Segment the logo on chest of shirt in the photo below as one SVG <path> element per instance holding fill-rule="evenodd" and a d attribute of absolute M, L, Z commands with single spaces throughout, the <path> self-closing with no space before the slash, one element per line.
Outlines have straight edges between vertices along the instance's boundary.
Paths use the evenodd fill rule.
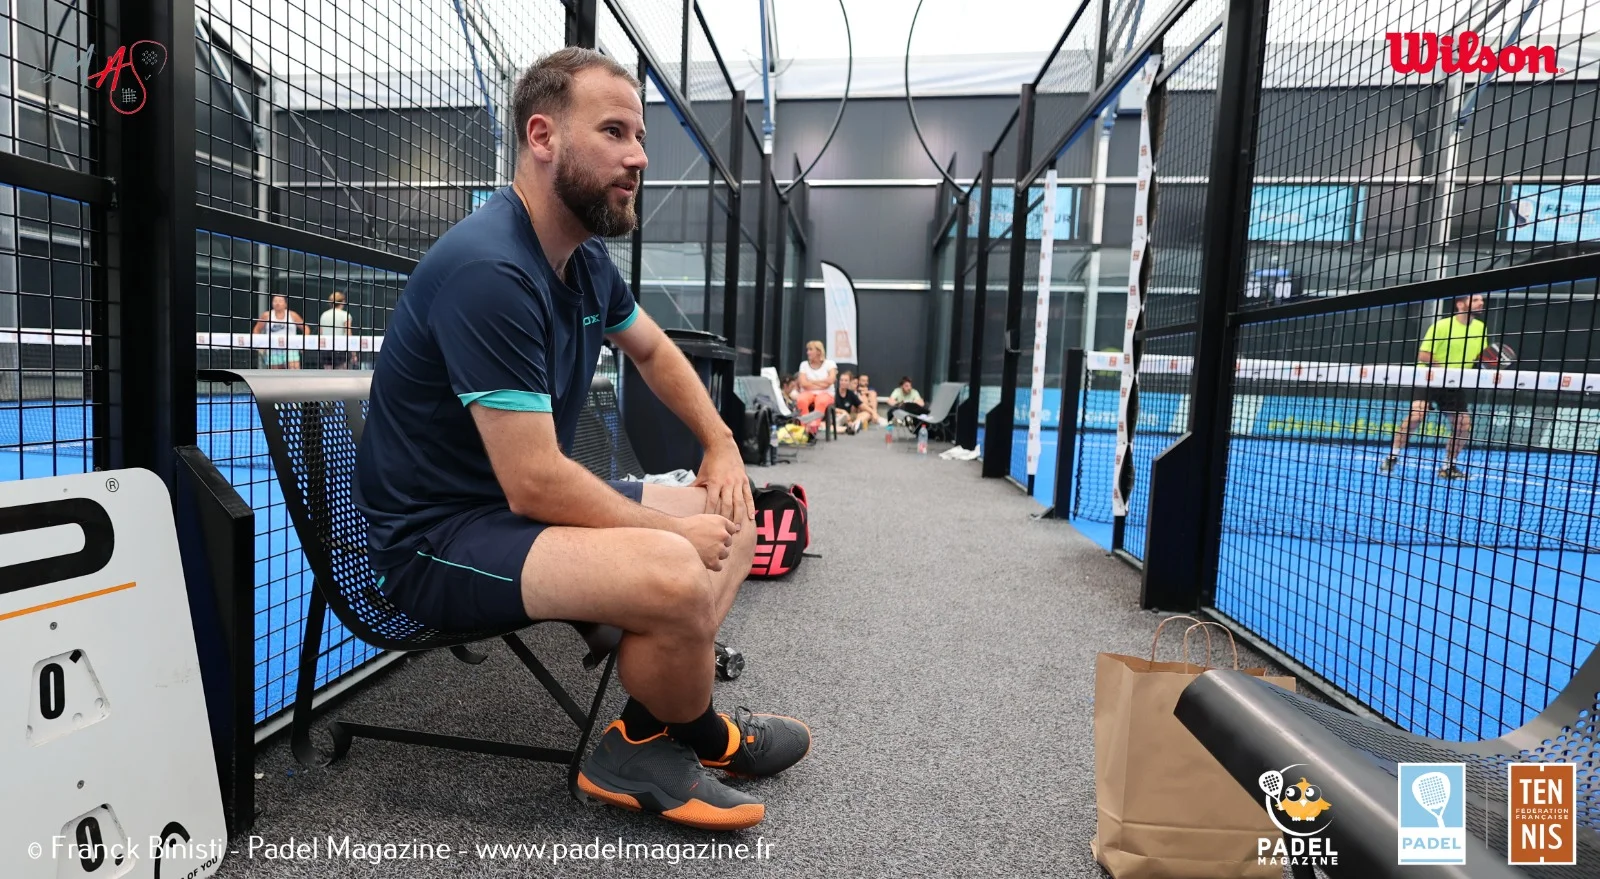
<path fill-rule="evenodd" d="M 588 315 L 583 318 L 583 326 L 586 327 L 590 325 L 598 323 L 600 320 L 600 316 L 596 314 L 597 315 Z"/>

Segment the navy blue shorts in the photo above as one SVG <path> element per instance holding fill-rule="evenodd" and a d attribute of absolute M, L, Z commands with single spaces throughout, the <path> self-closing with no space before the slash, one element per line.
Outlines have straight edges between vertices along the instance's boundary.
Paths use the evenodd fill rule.
<path fill-rule="evenodd" d="M 520 583 L 521 570 L 536 538 L 549 525 L 524 518 L 503 507 L 468 511 L 439 524 L 424 534 L 416 557 L 380 573 L 379 587 L 396 606 L 421 623 L 443 631 L 463 631 L 522 626 L 532 623 L 524 609 Z M 643 482 L 609 481 L 613 488 L 634 502 L 642 502 Z"/>

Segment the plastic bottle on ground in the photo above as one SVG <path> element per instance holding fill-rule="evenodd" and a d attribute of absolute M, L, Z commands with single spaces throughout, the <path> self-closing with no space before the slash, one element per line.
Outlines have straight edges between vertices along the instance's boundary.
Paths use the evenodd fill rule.
<path fill-rule="evenodd" d="M 928 444 L 928 433 L 926 425 L 919 427 L 918 438 L 918 453 L 926 456 Z"/>

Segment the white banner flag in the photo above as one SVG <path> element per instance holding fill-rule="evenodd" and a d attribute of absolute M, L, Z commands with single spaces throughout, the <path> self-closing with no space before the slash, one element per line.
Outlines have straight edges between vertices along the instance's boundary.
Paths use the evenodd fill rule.
<path fill-rule="evenodd" d="M 1133 357 L 1136 326 L 1143 309 L 1142 263 L 1148 257 L 1149 195 L 1154 173 L 1154 161 L 1149 124 L 1150 108 L 1147 96 L 1140 120 L 1139 149 L 1126 316 L 1117 426 L 1117 449 L 1114 459 L 1115 470 L 1112 481 L 1112 503 L 1114 516 L 1127 516 L 1129 500 L 1122 494 L 1121 479 L 1123 464 L 1132 453 L 1133 433 L 1129 420 L 1129 406 L 1136 383 L 1138 366 Z M 1145 67 L 1141 77 L 1142 85 L 1147 91 L 1159 65 L 1153 58 Z"/>
<path fill-rule="evenodd" d="M 857 331 L 856 296 L 852 281 L 846 272 L 834 264 L 825 261 L 820 263 L 824 286 L 826 338 L 824 344 L 826 357 L 842 367 L 846 364 L 860 365 Z"/>
<path fill-rule="evenodd" d="M 1029 430 L 1027 446 L 1027 476 L 1035 477 L 1041 450 L 1040 435 L 1046 358 L 1052 266 L 1054 222 L 1041 223 L 1040 262 L 1037 289 L 1029 414 Z M 1052 167 L 1046 174 L 1042 208 L 1044 218 L 1054 217 L 1057 186 L 1057 172 Z M 1058 431 L 1067 429 L 1066 425 L 1058 425 Z"/>

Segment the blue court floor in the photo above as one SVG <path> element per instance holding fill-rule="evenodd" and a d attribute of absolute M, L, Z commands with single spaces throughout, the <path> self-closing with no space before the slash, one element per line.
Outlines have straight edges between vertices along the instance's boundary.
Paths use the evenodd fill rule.
<path fill-rule="evenodd" d="M 1595 455 L 1468 450 L 1461 459 L 1471 478 L 1460 484 L 1436 480 L 1438 447 L 1418 445 L 1389 476 L 1378 471 L 1386 452 L 1378 445 L 1237 438 L 1232 445 L 1215 606 L 1314 671 L 1410 731 L 1468 741 L 1498 736 L 1529 721 L 1553 699 L 1600 640 L 1600 554 L 1588 550 L 1600 543 Z M 1112 545 L 1110 492 L 1116 437 L 1107 431 L 1087 431 L 1078 437 L 1073 527 L 1106 549 Z M 1144 556 L 1150 463 L 1173 437 L 1146 435 L 1134 446 L 1136 478 L 1123 540 L 1130 554 Z M 1054 504 L 1055 431 L 1044 431 L 1033 495 L 1043 505 Z M 1025 450 L 1026 429 L 1016 430 L 1015 449 Z"/>

